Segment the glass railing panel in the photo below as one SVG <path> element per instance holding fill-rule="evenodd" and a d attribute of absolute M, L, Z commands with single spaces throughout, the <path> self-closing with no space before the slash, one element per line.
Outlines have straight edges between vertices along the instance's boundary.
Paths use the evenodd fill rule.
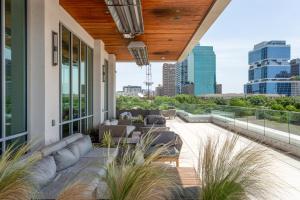
<path fill-rule="evenodd" d="M 268 137 L 275 139 L 277 139 L 284 142 L 289 142 L 289 135 L 288 116 L 289 112 L 279 111 L 269 110 L 265 110 L 264 114 L 265 122 L 265 136 Z"/>
<path fill-rule="evenodd" d="M 253 110 L 249 111 L 248 122 L 247 126 L 248 130 L 258 134 L 263 135 L 265 134 L 264 121 L 264 110 L 256 109 L 251 109 Z"/>
<path fill-rule="evenodd" d="M 300 147 L 300 113 L 292 112 L 290 112 L 289 115 L 289 122 L 290 138 L 290 143 L 292 144 Z"/>

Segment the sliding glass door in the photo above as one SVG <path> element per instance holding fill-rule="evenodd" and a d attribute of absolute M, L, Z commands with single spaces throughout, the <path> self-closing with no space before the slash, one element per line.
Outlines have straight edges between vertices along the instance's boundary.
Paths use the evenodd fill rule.
<path fill-rule="evenodd" d="M 92 86 L 93 78 L 93 50 L 89 47 L 74 34 L 62 25 L 60 27 L 60 52 L 61 56 L 60 71 L 60 104 L 61 116 L 60 125 L 61 137 L 63 138 L 75 133 L 86 133 L 88 129 L 92 128 L 93 112 L 92 103 L 93 105 L 93 84 Z"/>
<path fill-rule="evenodd" d="M 1 113 L 0 119 L 1 121 L 0 148 L 0 154 L 11 144 L 16 143 L 18 144 L 26 142 L 27 138 L 27 62 L 26 55 L 27 57 L 26 48 L 26 0 L 1 0 L 1 66 L 0 70 L 1 76 L 0 75 L 1 85 L 1 99 L 0 97 L 1 105 L 0 109 Z"/>

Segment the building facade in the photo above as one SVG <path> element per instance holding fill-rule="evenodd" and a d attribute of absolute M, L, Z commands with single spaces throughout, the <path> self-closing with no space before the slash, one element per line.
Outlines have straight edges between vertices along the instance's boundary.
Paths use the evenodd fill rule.
<path fill-rule="evenodd" d="M 186 58 L 184 61 L 176 63 L 176 94 L 183 94 L 183 90 L 182 89 L 185 85 L 189 83 L 188 80 L 188 61 Z"/>
<path fill-rule="evenodd" d="M 188 57 L 183 61 L 176 64 L 176 90 L 177 94 L 190 94 L 192 88 L 193 90 L 192 94 L 197 96 L 209 94 L 216 94 L 216 56 L 214 52 L 213 47 L 209 46 L 200 46 L 198 43 L 188 55 Z"/>
<path fill-rule="evenodd" d="M 140 86 L 135 86 L 127 85 L 129 86 L 124 86 L 123 89 L 123 95 L 128 96 L 132 96 L 139 97 L 137 96 L 142 95 L 143 91 L 142 93 L 142 87 Z"/>
<path fill-rule="evenodd" d="M 158 85 L 155 89 L 155 96 L 163 96 L 163 89 L 162 85 Z"/>
<path fill-rule="evenodd" d="M 296 59 L 291 60 L 290 65 L 291 63 L 291 76 L 294 77 L 299 77 L 300 75 L 300 59 L 298 58 Z"/>
<path fill-rule="evenodd" d="M 173 64 L 164 63 L 163 66 L 163 82 L 163 95 L 166 96 L 175 96 L 176 94 L 176 66 L 177 65 Z"/>
<path fill-rule="evenodd" d="M 269 41 L 267 42 L 263 42 L 255 45 L 253 50 L 249 52 L 249 60 L 248 83 L 244 85 L 244 90 L 246 94 L 276 94 L 290 96 L 295 96 L 300 95 L 299 90 L 300 82 L 291 80 L 291 74 L 292 74 L 290 61 L 290 53 L 291 49 L 289 44 L 288 46 L 285 41 Z"/>
<path fill-rule="evenodd" d="M 187 61 L 188 59 L 188 81 L 192 83 L 194 83 L 194 95 L 198 96 L 208 94 L 215 94 L 216 92 L 216 56 L 214 52 L 213 47 L 209 46 L 204 46 L 196 45 L 193 50 L 192 50 L 188 56 Z"/>
<path fill-rule="evenodd" d="M 40 146 L 50 144 L 75 133 L 86 133 L 90 129 L 98 125 L 106 119 L 115 117 L 116 98 L 115 87 L 115 70 L 116 57 L 112 54 L 108 54 L 102 41 L 93 38 L 60 4 L 58 0 L 47 1 L 43 0 L 7 0 L 1 2 L 1 54 L 0 77 L 1 91 L 0 122 L 1 126 L 0 143 L 0 154 L 11 144 L 16 143 L 20 144 L 26 141 L 32 140 Z"/>
<path fill-rule="evenodd" d="M 216 84 L 216 94 L 222 94 L 222 84 Z"/>

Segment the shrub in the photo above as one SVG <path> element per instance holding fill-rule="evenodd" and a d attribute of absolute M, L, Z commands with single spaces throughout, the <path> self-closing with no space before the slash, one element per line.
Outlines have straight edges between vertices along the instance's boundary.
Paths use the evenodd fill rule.
<path fill-rule="evenodd" d="M 288 105 L 284 108 L 288 111 L 297 111 L 297 108 L 294 106 L 292 105 Z"/>
<path fill-rule="evenodd" d="M 234 136 L 230 137 L 228 135 L 224 142 L 221 142 L 219 138 L 208 138 L 206 144 L 202 145 L 199 155 L 199 162 L 198 169 L 201 182 L 201 191 L 199 199 L 204 200 L 236 200 L 259 199 L 267 199 L 266 197 L 270 191 L 269 191 L 275 184 L 270 185 L 271 181 L 269 179 L 268 171 L 269 163 L 265 149 L 252 144 L 245 147 L 241 147 L 237 145 L 238 137 Z"/>
<path fill-rule="evenodd" d="M 243 107 L 247 107 L 247 101 L 245 99 L 239 98 L 232 98 L 229 103 L 231 107 L 232 106 Z"/>
<path fill-rule="evenodd" d="M 284 110 L 284 106 L 280 104 L 273 104 L 271 107 L 272 110 Z"/>

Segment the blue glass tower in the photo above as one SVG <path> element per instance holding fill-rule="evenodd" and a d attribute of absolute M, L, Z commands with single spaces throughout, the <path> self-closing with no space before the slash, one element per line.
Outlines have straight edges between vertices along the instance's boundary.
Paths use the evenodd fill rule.
<path fill-rule="evenodd" d="M 193 49 L 185 60 L 176 64 L 176 88 L 177 94 L 187 93 L 196 95 L 196 96 L 208 94 L 216 94 L 216 56 L 213 50 L 213 47 L 209 46 L 200 46 L 198 43 Z"/>
<path fill-rule="evenodd" d="M 200 95 L 211 94 L 215 94 L 216 92 L 216 56 L 215 54 L 212 46 L 204 46 L 196 45 L 188 57 L 188 61 L 193 60 L 187 64 L 189 64 L 188 69 L 189 67 L 189 79 L 194 79 L 189 81 L 194 83 L 194 95 L 198 96 Z"/>
<path fill-rule="evenodd" d="M 248 62 L 250 66 L 248 73 L 248 83 L 244 87 L 244 92 L 247 94 L 278 94 L 282 95 L 291 96 L 298 95 L 299 89 L 299 81 L 291 81 L 291 66 L 289 62 L 290 58 L 290 45 L 287 45 L 285 41 L 269 41 L 260 43 L 254 46 L 254 50 L 249 52 L 249 58 Z"/>

